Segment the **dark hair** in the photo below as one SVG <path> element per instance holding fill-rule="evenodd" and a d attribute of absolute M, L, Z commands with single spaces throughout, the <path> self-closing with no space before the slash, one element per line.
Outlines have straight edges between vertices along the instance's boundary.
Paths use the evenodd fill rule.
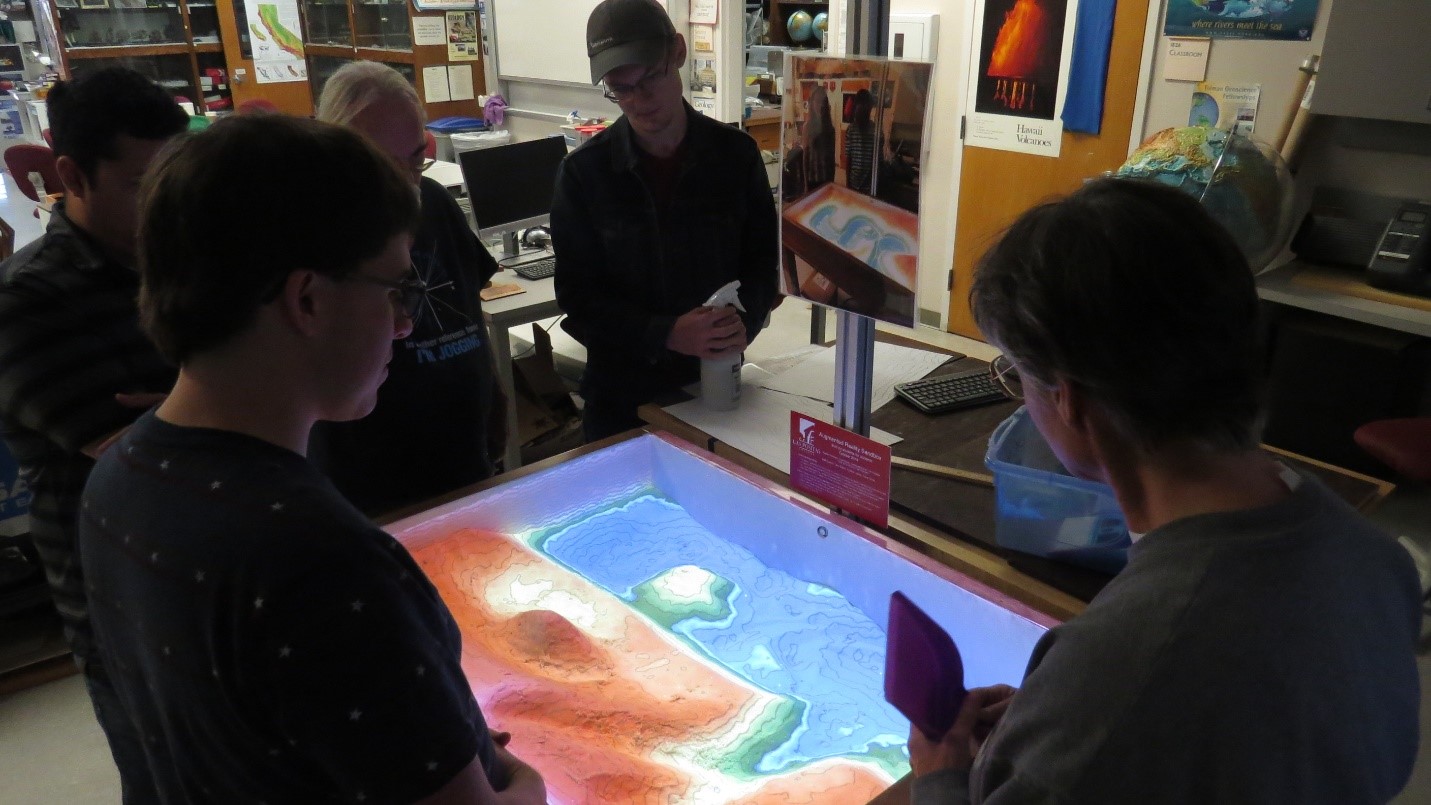
<path fill-rule="evenodd" d="M 853 95 L 850 117 L 850 124 L 861 129 L 868 129 L 872 124 L 871 118 L 874 102 L 872 93 L 867 89 L 860 89 Z"/>
<path fill-rule="evenodd" d="M 1258 442 L 1263 384 L 1257 301 L 1252 272 L 1234 240 L 1189 194 L 1162 185 L 1132 180 L 1098 179 L 1064 199 L 1033 208 L 1021 216 L 980 260 L 969 298 L 975 321 L 989 341 L 1001 347 L 1031 381 L 1047 385 L 1066 378 L 1095 399 L 1134 446 L 1145 452 L 1178 440 L 1222 450 L 1247 449 Z"/>
<path fill-rule="evenodd" d="M 188 129 L 189 117 L 166 91 L 138 72 L 125 67 L 107 67 L 70 81 L 56 83 L 47 96 L 47 112 L 56 156 L 69 156 L 86 177 L 93 178 L 95 168 L 100 161 L 116 159 L 119 155 L 118 138 L 122 135 L 144 140 L 167 139 Z"/>
<path fill-rule="evenodd" d="M 160 154 L 141 188 L 139 242 L 141 274 L 140 313 L 143 328 L 165 357 L 178 364 L 222 344 L 249 325 L 259 307 L 274 298 L 291 272 L 306 269 L 334 277 L 348 276 L 363 262 L 380 254 L 395 236 L 415 229 L 419 210 L 414 186 L 383 153 L 358 134 L 335 125 L 284 115 L 242 115 L 227 117 L 205 131 L 181 138 Z"/>

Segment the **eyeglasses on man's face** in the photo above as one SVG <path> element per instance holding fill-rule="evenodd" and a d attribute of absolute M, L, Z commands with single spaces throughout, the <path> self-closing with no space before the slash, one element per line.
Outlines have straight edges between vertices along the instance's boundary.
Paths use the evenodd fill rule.
<path fill-rule="evenodd" d="M 400 280 L 393 280 L 361 273 L 349 274 L 346 279 L 356 280 L 388 289 L 390 300 L 396 310 L 401 312 L 415 323 L 420 317 L 426 302 L 429 290 L 427 283 L 420 278 L 415 267 L 411 267 L 409 274 Z"/>
<path fill-rule="evenodd" d="M 614 103 L 619 103 L 632 99 L 638 95 L 647 95 L 654 86 L 656 81 L 666 76 L 670 65 L 666 61 L 661 64 L 649 70 L 635 83 L 627 84 L 604 82 L 603 97 Z"/>
<path fill-rule="evenodd" d="M 990 375 L 997 386 L 1013 400 L 1022 400 L 1024 397 L 1021 378 L 1017 369 L 1007 357 L 1001 354 L 992 361 L 989 367 Z"/>

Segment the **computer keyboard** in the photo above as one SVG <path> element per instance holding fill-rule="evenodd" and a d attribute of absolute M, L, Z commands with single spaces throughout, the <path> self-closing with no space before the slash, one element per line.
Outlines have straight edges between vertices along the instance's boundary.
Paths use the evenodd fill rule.
<path fill-rule="evenodd" d="M 553 276 L 555 271 L 555 258 L 545 258 L 519 264 L 511 267 L 520 276 L 529 280 L 538 280 Z"/>
<path fill-rule="evenodd" d="M 1003 401 L 1009 399 L 985 369 L 956 374 L 939 376 L 898 384 L 894 387 L 895 393 L 926 414 L 934 414 Z"/>

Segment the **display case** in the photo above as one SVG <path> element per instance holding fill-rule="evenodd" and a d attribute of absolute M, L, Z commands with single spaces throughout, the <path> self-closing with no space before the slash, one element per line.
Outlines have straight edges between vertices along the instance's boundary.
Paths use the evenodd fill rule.
<path fill-rule="evenodd" d="M 181 101 L 192 103 L 197 114 L 212 108 L 228 108 L 226 79 L 215 80 L 214 75 L 225 75 L 218 9 L 212 0 L 34 0 L 34 18 L 43 40 L 58 44 L 57 67 L 64 78 L 77 78 L 107 66 L 121 65 L 145 74 Z"/>
<path fill-rule="evenodd" d="M 304 38 L 307 45 L 349 47 L 353 45 L 353 29 L 349 3 L 345 0 L 304 0 L 301 5 L 304 19 Z M 311 69 L 316 70 L 316 65 L 310 64 Z M 315 84 L 315 96 L 317 91 Z"/>
<path fill-rule="evenodd" d="M 405 0 L 356 0 L 353 5 L 353 26 L 355 33 L 354 40 L 356 47 L 410 52 L 413 46 L 408 4 Z"/>
<path fill-rule="evenodd" d="M 172 0 L 57 0 L 55 4 L 63 46 L 72 57 L 83 57 L 83 50 L 136 46 L 169 45 L 187 45 L 189 40 L 180 3 Z"/>
<path fill-rule="evenodd" d="M 421 17 L 449 28 L 445 11 L 419 12 L 407 0 L 301 0 L 310 85 L 315 100 L 319 97 L 328 78 L 344 63 L 354 60 L 369 60 L 388 64 L 403 74 L 416 87 L 428 120 L 455 115 L 481 116 L 474 96 L 485 88 L 484 64 L 479 54 L 451 53 L 447 43 L 432 45 L 416 45 L 413 40 L 414 18 Z M 446 71 L 434 71 L 429 80 L 443 79 L 441 87 L 429 87 L 423 79 L 425 69 L 439 67 L 470 67 L 474 97 L 451 100 Z M 472 26 L 477 25 L 475 12 L 454 12 L 470 14 Z"/>
<path fill-rule="evenodd" d="M 309 58 L 309 72 L 314 98 L 319 97 L 328 79 L 340 68 L 352 59 L 347 58 L 315 55 Z M 411 83 L 416 84 L 416 73 L 413 64 L 401 62 L 384 62 L 404 76 Z"/>

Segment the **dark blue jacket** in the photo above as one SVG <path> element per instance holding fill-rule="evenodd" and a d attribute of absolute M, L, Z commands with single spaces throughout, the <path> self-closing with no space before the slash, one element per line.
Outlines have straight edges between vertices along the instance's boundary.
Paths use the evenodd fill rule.
<path fill-rule="evenodd" d="M 640 404 L 698 378 L 698 359 L 666 350 L 665 341 L 677 317 L 701 305 L 722 285 L 739 278 L 748 338 L 753 339 L 765 320 L 777 294 L 778 222 L 765 168 L 755 143 L 746 133 L 699 114 L 686 105 L 688 128 L 671 208 L 658 212 L 639 170 L 640 153 L 624 117 L 567 157 L 559 173 L 551 215 L 553 242 L 558 257 L 555 284 L 558 303 L 567 316 L 562 326 L 589 350 L 582 390 L 584 398 L 607 404 Z"/>

